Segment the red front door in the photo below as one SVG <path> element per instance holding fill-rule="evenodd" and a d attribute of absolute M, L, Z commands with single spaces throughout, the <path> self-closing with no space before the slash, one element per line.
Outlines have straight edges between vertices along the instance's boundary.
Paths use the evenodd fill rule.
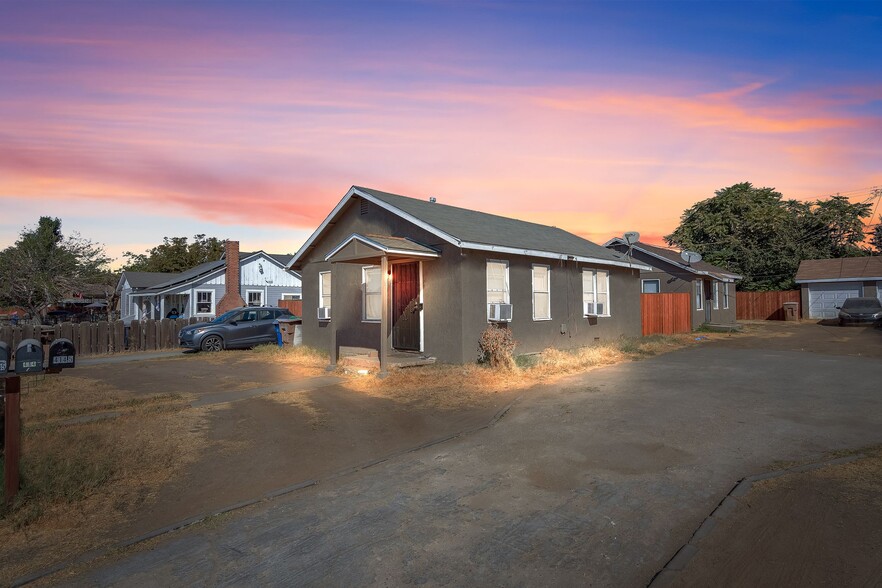
<path fill-rule="evenodd" d="M 392 264 L 392 345 L 394 349 L 420 351 L 421 328 L 420 314 L 422 307 L 419 301 L 420 287 L 419 263 L 415 262 Z"/>

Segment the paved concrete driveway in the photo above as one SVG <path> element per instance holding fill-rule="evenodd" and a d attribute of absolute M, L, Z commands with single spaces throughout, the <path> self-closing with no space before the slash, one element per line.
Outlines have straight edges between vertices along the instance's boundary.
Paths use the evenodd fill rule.
<path fill-rule="evenodd" d="M 740 478 L 775 467 L 775 461 L 813 459 L 828 451 L 882 442 L 882 362 L 876 359 L 764 349 L 739 349 L 712 342 L 701 347 L 590 372 L 555 387 L 532 392 L 492 428 L 337 478 L 280 499 L 162 539 L 159 543 L 65 581 L 77 584 L 198 585 L 257 583 L 268 585 L 536 585 L 644 586 Z"/>

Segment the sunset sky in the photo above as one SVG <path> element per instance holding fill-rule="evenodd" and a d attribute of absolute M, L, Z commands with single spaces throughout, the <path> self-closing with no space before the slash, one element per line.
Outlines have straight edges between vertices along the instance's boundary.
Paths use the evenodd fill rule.
<path fill-rule="evenodd" d="M 125 250 L 142 251 L 169 236 L 208 235 L 239 240 L 243 249 L 293 253 L 353 184 L 563 227 L 598 242 L 634 229 L 652 243 L 676 227 L 683 210 L 720 188 L 743 181 L 777 188 L 787 197 L 804 199 L 840 192 L 860 201 L 882 182 L 882 3 L 486 2 L 0 2 L 0 248 L 13 243 L 21 229 L 43 215 L 60 216 L 64 228 L 101 243 L 118 259 Z"/>

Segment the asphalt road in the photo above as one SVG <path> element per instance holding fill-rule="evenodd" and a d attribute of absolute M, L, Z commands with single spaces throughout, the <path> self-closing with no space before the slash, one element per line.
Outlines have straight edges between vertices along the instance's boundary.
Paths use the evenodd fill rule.
<path fill-rule="evenodd" d="M 492 428 L 328 481 L 260 506 L 175 534 L 62 581 L 76 585 L 142 585 L 187 586 L 250 584 L 273 585 L 552 585 L 645 586 L 740 478 L 776 468 L 776 461 L 820 458 L 825 452 L 882 443 L 882 360 L 768 349 L 741 349 L 713 343 L 643 361 L 596 370 L 529 394 Z"/>

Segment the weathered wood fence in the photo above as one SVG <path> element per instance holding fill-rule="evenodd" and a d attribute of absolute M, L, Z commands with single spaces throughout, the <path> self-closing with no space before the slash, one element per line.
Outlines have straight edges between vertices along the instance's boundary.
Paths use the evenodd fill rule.
<path fill-rule="evenodd" d="M 277 303 L 279 307 L 288 309 L 291 313 L 299 317 L 302 317 L 302 300 L 281 300 Z"/>
<path fill-rule="evenodd" d="M 188 319 L 172 319 L 150 320 L 142 322 L 133 321 L 130 326 L 125 326 L 124 321 L 85 323 L 73 323 L 67 322 L 52 326 L 21 325 L 0 327 L 0 340 L 8 344 L 13 351 L 21 340 L 31 338 L 47 343 L 57 338 L 67 338 L 73 342 L 79 356 L 96 355 L 129 351 L 148 351 L 178 348 L 178 332 L 183 327 L 203 320 L 190 318 Z"/>
<path fill-rule="evenodd" d="M 745 292 L 740 291 L 736 292 L 736 320 L 785 320 L 783 303 L 788 302 L 800 303 L 800 290 L 789 290 L 787 291 Z M 802 309 L 800 304 L 799 315 L 802 318 Z"/>
<path fill-rule="evenodd" d="M 656 294 L 641 294 L 641 310 L 643 330 L 643 335 L 685 333 L 691 332 L 690 300 L 690 293 L 658 293 Z"/>

